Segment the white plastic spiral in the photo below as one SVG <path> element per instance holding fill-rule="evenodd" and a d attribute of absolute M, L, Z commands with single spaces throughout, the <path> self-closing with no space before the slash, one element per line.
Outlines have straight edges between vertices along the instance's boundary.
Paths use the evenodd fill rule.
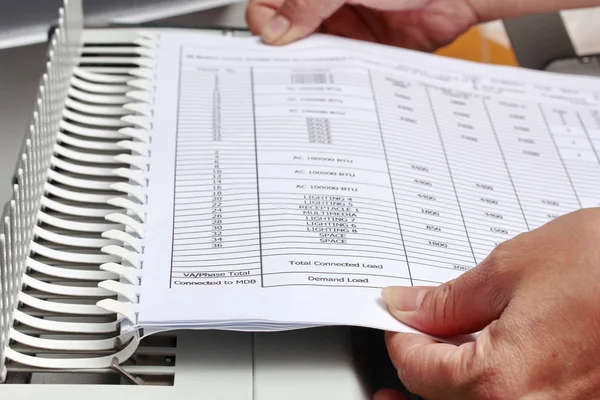
<path fill-rule="evenodd" d="M 123 231 L 109 230 L 103 233 L 104 237 L 118 240 L 121 244 L 102 247 L 102 252 L 119 260 L 115 262 L 108 262 L 100 266 L 101 270 L 113 272 L 120 280 L 107 280 L 100 282 L 98 286 L 117 295 L 117 298 L 106 298 L 97 303 L 98 307 L 117 314 L 126 319 L 123 325 L 129 325 L 128 329 L 135 329 L 138 323 L 134 305 L 139 302 L 139 289 L 143 276 L 143 258 L 145 231 L 144 225 L 146 218 L 145 206 L 147 202 L 146 189 L 148 185 L 147 171 L 150 165 L 150 146 L 152 138 L 152 122 L 154 98 L 154 70 L 150 67 L 156 63 L 157 43 L 149 33 L 141 33 L 139 38 L 134 41 L 140 48 L 139 54 L 143 55 L 144 61 L 139 63 L 140 67 L 130 71 L 136 78 L 126 83 L 135 89 L 124 94 L 133 101 L 122 106 L 132 113 L 121 118 L 134 126 L 119 130 L 129 139 L 118 142 L 117 146 L 126 151 L 118 156 L 118 160 L 129 165 L 129 168 L 120 168 L 113 171 L 116 176 L 128 179 L 127 183 L 122 182 L 111 186 L 123 195 L 109 199 L 107 203 L 121 207 L 124 212 L 106 215 L 106 220 L 124 226 Z"/>
<path fill-rule="evenodd" d="M 28 257 L 35 234 L 36 215 L 41 205 L 44 184 L 50 167 L 50 159 L 61 117 L 60 110 L 63 106 L 69 85 L 69 78 L 77 60 L 77 50 L 80 46 L 82 13 L 80 1 L 68 0 L 60 10 L 58 24 L 51 39 L 47 56 L 46 71 L 40 82 L 31 123 L 26 133 L 21 154 L 18 159 L 13 187 L 13 195 L 3 214 L 0 242 L 0 382 L 4 381 L 7 373 L 6 360 L 12 358 L 11 343 L 14 339 L 11 334 L 12 327 L 19 318 L 19 304 L 28 302 L 43 307 L 49 303 L 23 295 L 21 290 L 27 283 Z"/>
<path fill-rule="evenodd" d="M 58 25 L 50 44 L 45 74 L 42 79 L 33 115 L 16 171 L 12 197 L 1 220 L 0 249 L 0 382 L 4 381 L 12 363 L 50 369 L 87 369 L 110 368 L 116 360 L 123 363 L 135 353 L 140 339 L 138 332 L 123 333 L 123 317 L 129 324 L 137 322 L 130 303 L 136 301 L 137 288 L 141 280 L 147 177 L 151 144 L 154 62 L 156 48 L 152 36 L 131 29 L 124 35 L 104 35 L 83 29 L 82 0 L 67 0 L 61 12 Z M 105 61 L 124 66 L 116 68 L 105 68 Z M 52 357 L 37 355 L 51 353 Z M 116 55 L 104 57 L 103 53 Z"/>

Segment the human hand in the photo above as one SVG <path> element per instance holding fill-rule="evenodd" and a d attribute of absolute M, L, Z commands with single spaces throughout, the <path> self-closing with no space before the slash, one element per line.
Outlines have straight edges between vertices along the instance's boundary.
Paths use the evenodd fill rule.
<path fill-rule="evenodd" d="M 247 12 L 247 21 L 250 29 L 254 34 L 261 35 L 266 42 L 272 44 L 286 44 L 306 36 L 316 31 L 346 37 L 414 49 L 431 51 L 450 42 L 479 21 L 476 11 L 471 5 L 469 0 L 250 0 Z"/>
<path fill-rule="evenodd" d="M 253 34 L 262 36 L 266 43 L 279 45 L 289 43 L 315 32 L 325 33 L 362 40 L 375 42 L 423 51 L 432 51 L 453 41 L 460 35 L 476 24 L 489 21 L 539 13 L 549 13 L 567 9 L 600 6 L 600 0 L 396 0 L 249 0 L 246 18 L 249 28 Z"/>
<path fill-rule="evenodd" d="M 500 245 L 479 265 L 455 280 L 436 288 L 385 288 L 383 295 L 393 315 L 405 323 L 437 338 L 480 332 L 475 341 L 458 346 L 438 343 L 423 335 L 386 333 L 386 342 L 391 359 L 408 390 L 429 400 L 562 399 L 600 399 L 600 208 L 578 211 L 559 218 L 535 230 L 518 236 Z M 401 400 L 402 396 L 389 390 L 375 394 L 374 400 Z"/>

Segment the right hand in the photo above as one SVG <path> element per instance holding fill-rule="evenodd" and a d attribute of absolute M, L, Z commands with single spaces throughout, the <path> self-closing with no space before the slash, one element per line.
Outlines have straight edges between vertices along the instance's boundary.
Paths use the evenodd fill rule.
<path fill-rule="evenodd" d="M 437 342 L 425 336 L 416 334 L 388 333 L 386 337 L 388 351 L 401 380 L 410 391 L 429 400 L 561 399 L 578 400 L 600 399 L 600 245 L 600 207 L 567 214 L 537 229 L 521 234 L 497 247 L 481 264 L 455 280 L 434 288 L 402 287 L 385 289 L 383 294 L 392 314 L 402 322 L 430 335 L 444 337 L 480 332 L 476 340 L 459 346 Z M 373 400 L 402 400 L 401 394 L 382 390 Z"/>
<path fill-rule="evenodd" d="M 266 43 L 278 45 L 286 44 L 317 32 L 325 33 L 367 41 L 375 42 L 423 51 L 432 51 L 451 42 L 461 34 L 480 21 L 477 11 L 471 4 L 471 0 L 250 0 L 247 12 L 247 21 L 252 34 L 261 35 Z"/>

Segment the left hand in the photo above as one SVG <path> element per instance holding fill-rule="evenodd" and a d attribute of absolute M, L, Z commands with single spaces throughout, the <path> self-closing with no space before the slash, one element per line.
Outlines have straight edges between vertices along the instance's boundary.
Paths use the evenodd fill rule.
<path fill-rule="evenodd" d="M 478 12 L 472 4 L 473 0 L 250 0 L 246 17 L 250 30 L 255 34 L 260 34 L 267 43 L 279 45 L 295 41 L 316 32 L 324 33 L 418 50 L 432 51 L 455 40 L 458 36 L 480 21 Z"/>

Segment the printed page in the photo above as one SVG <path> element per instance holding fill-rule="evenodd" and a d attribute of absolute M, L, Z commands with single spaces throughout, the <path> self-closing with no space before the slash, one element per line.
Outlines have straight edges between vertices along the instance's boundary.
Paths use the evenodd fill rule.
<path fill-rule="evenodd" d="M 480 263 L 498 244 L 578 208 L 600 206 L 600 146 L 600 81 L 485 66 L 326 36 L 316 36 L 290 46 L 274 48 L 262 45 L 256 38 L 208 38 L 199 33 L 163 33 L 160 39 L 147 228 L 139 315 L 141 324 L 155 325 L 209 326 L 213 322 L 230 329 L 282 329 L 302 325 L 359 325 L 391 330 L 409 330 L 390 316 L 380 298 L 381 288 L 392 285 L 434 286 L 453 279 Z"/>

